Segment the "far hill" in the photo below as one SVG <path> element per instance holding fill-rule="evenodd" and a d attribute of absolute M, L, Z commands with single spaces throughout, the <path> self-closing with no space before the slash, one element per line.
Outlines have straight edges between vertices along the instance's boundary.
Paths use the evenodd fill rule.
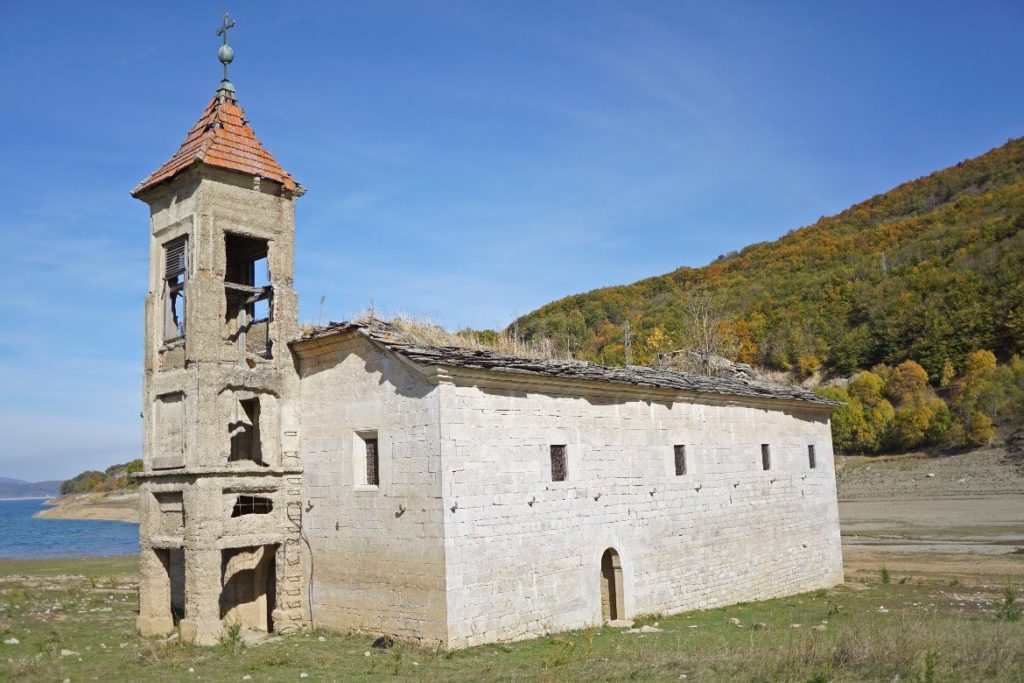
<path fill-rule="evenodd" d="M 0 499 L 48 498 L 57 495 L 61 481 L 51 481 L 29 482 L 21 480 L 6 478 L 0 478 Z"/>
<path fill-rule="evenodd" d="M 968 352 L 985 348 L 1004 358 L 1024 348 L 1024 142 L 1023 137 L 973 159 L 905 184 L 773 241 L 751 245 L 700 268 L 684 268 L 624 286 L 606 287 L 551 303 L 517 320 L 519 334 L 526 338 L 548 337 L 560 348 L 576 349 L 580 357 L 608 364 L 623 364 L 623 323 L 630 320 L 635 364 L 651 360 L 656 352 L 670 350 L 686 343 L 685 309 L 688 299 L 705 290 L 715 299 L 737 344 L 734 359 L 805 376 L 819 369 L 842 375 L 880 363 L 893 365 L 909 358 L 921 363 L 935 382 L 952 367 L 958 370 Z"/>

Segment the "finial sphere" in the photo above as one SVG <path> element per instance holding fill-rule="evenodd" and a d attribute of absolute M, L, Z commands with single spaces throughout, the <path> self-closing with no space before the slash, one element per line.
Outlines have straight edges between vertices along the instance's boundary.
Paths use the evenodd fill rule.
<path fill-rule="evenodd" d="M 230 46 L 225 44 L 221 46 L 218 50 L 218 57 L 220 62 L 226 65 L 232 62 L 234 57 L 233 50 Z"/>

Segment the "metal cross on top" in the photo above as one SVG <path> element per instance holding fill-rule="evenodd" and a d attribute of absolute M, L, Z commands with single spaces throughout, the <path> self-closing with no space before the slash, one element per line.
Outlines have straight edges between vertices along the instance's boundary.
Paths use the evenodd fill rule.
<path fill-rule="evenodd" d="M 228 30 L 235 26 L 235 21 L 229 18 L 228 14 L 224 13 L 222 20 L 222 24 L 217 31 L 217 36 L 223 36 L 223 44 L 218 51 L 218 55 L 219 61 L 224 65 L 224 75 L 221 87 L 225 89 L 234 90 L 233 86 L 228 79 L 228 66 L 233 60 L 233 50 L 228 43 Z"/>

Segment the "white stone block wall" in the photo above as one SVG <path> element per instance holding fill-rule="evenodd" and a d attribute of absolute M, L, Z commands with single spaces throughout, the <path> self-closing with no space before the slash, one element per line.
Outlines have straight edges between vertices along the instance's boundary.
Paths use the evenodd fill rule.
<path fill-rule="evenodd" d="M 430 643 L 443 643 L 446 638 L 445 590 L 436 386 L 393 354 L 382 353 L 360 336 L 332 338 L 301 352 L 301 455 L 303 463 L 303 533 L 311 549 L 309 581 L 313 625 L 342 631 L 357 630 L 389 634 Z M 360 485 L 360 433 L 378 432 L 380 484 L 376 487 Z"/>
<path fill-rule="evenodd" d="M 842 571 L 831 436 L 827 408 L 775 401 L 686 399 L 667 391 L 522 378 L 444 368 L 421 370 L 353 333 L 301 344 L 301 454 L 303 465 L 303 534 L 311 550 L 308 572 L 313 626 L 389 634 L 455 648 L 601 624 L 600 561 L 605 549 L 614 548 L 621 559 L 625 616 L 684 611 L 798 593 L 840 583 Z M 359 485 L 359 434 L 372 429 L 378 433 L 381 484 L 376 488 Z M 551 482 L 550 445 L 567 445 L 568 481 Z M 687 474 L 674 475 L 674 445 L 687 446 Z M 761 470 L 761 443 L 771 445 L 772 469 Z M 817 468 L 809 468 L 807 445 L 815 445 Z"/>
<path fill-rule="evenodd" d="M 622 561 L 626 616 L 683 611 L 780 596 L 837 584 L 843 580 L 832 448 L 827 410 L 762 403 L 760 407 L 693 402 L 650 401 L 611 395 L 571 396 L 553 382 L 545 391 L 493 389 L 458 384 L 441 386 L 441 406 L 449 647 L 460 647 L 600 624 L 600 559 L 606 548 L 615 548 Z M 566 482 L 551 482 L 549 446 L 566 444 L 569 474 Z M 687 475 L 674 475 L 674 444 L 687 445 Z M 762 471 L 760 444 L 771 444 L 772 469 Z M 816 446 L 817 469 L 809 469 L 807 445 Z"/>

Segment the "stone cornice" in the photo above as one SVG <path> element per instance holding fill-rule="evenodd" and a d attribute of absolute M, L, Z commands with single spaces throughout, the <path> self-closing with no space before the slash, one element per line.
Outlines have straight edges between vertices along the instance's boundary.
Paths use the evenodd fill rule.
<path fill-rule="evenodd" d="M 167 478 L 190 478 L 213 477 L 239 478 L 244 477 L 280 477 L 288 475 L 300 475 L 304 472 L 303 468 L 262 468 L 258 470 L 254 469 L 239 469 L 228 467 L 184 467 L 180 468 L 133 473 L 132 477 L 138 480 L 145 480 Z"/>

